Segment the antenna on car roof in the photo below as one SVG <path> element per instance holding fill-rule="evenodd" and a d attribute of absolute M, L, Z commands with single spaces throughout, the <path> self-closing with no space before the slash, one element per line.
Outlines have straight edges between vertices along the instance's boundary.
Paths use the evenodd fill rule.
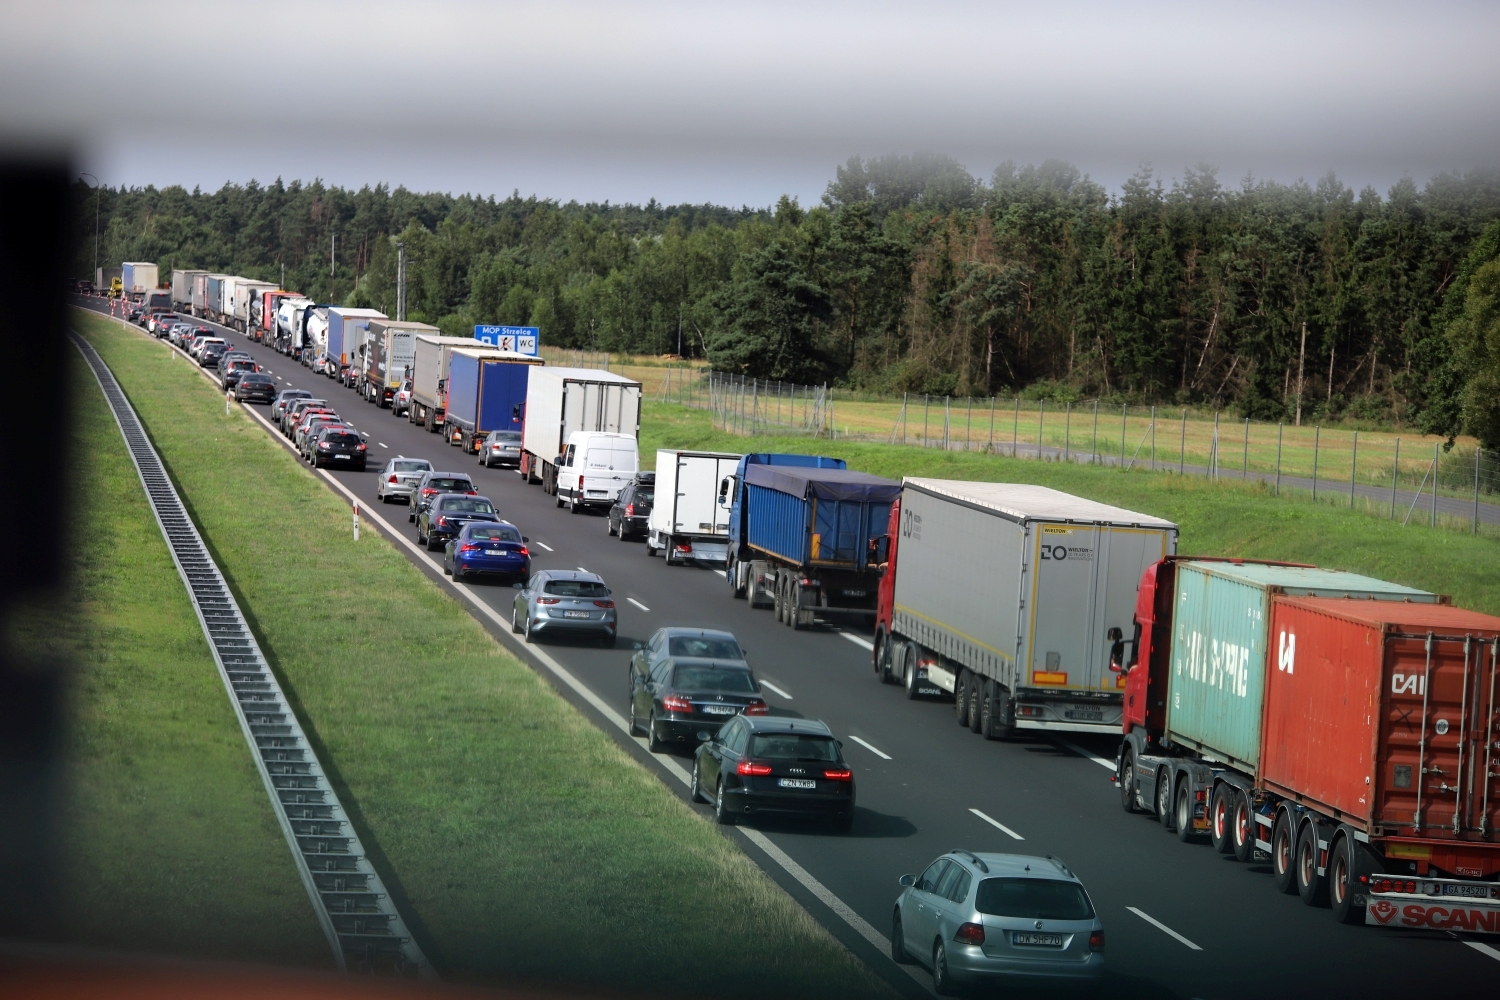
<path fill-rule="evenodd" d="M 968 858 L 983 872 L 988 874 L 990 870 L 985 862 L 972 852 L 965 849 L 955 849 L 949 853 L 963 856 Z"/>

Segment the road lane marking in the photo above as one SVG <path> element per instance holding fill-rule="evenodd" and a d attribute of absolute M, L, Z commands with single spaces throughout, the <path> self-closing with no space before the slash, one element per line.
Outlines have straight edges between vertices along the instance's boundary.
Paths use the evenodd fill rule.
<path fill-rule="evenodd" d="M 633 598 L 627 597 L 626 600 L 643 611 L 650 612 L 651 609 L 640 602 Z"/>
<path fill-rule="evenodd" d="M 794 700 L 792 695 L 787 692 L 777 685 L 762 677 L 758 680 L 762 687 L 768 688 L 774 693 L 787 700 Z"/>
<path fill-rule="evenodd" d="M 850 734 L 850 738 L 886 761 L 893 759 L 888 755 L 860 737 Z"/>
<path fill-rule="evenodd" d="M 381 442 L 377 442 L 381 448 L 386 449 L 388 449 L 388 447 L 385 443 Z"/>
<path fill-rule="evenodd" d="M 545 543 L 535 540 L 531 543 L 539 546 L 549 552 L 553 552 L 555 550 Z"/>
<path fill-rule="evenodd" d="M 587 569 L 581 566 L 577 566 L 577 570 L 584 573 L 590 573 Z"/>
<path fill-rule="evenodd" d="M 1127 906 L 1126 909 L 1194 951 L 1201 951 L 1202 948 L 1190 940 L 1138 908 L 1133 906 Z"/>
<path fill-rule="evenodd" d="M 845 632 L 839 632 L 843 637 L 868 651 L 873 651 L 873 643 L 858 636 Z"/>
<path fill-rule="evenodd" d="M 1016 840 L 1023 841 L 1025 838 L 1008 827 L 976 808 L 970 808 L 969 811 L 974 815 L 1005 833 Z"/>
<path fill-rule="evenodd" d="M 1112 771 L 1116 771 L 1116 763 L 1092 753 L 1069 741 L 1059 739 L 1056 743 Z"/>
<path fill-rule="evenodd" d="M 1495 960 L 1500 961 L 1500 951 L 1481 942 L 1464 939 L 1460 939 L 1465 944 L 1479 952 Z"/>

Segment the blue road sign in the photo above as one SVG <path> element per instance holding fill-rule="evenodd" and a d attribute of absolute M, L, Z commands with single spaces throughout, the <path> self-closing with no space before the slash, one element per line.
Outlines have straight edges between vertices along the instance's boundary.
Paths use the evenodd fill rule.
<path fill-rule="evenodd" d="M 476 325 L 474 334 L 475 340 L 493 345 L 499 349 L 534 356 L 538 355 L 539 329 L 535 327 L 501 326 L 495 325 Z"/>

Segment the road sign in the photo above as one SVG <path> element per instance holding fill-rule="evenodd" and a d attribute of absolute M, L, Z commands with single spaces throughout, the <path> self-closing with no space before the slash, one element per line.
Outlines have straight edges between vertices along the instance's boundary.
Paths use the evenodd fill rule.
<path fill-rule="evenodd" d="M 499 325 L 476 325 L 474 336 L 476 340 L 493 345 L 499 349 L 534 356 L 538 355 L 539 331 L 538 327 L 497 326 Z"/>

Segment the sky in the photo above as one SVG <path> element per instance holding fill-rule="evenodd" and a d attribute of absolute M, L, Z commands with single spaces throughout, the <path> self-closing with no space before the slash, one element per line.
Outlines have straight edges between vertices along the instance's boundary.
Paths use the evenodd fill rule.
<path fill-rule="evenodd" d="M 1147 162 L 1168 181 L 1191 165 L 1212 164 L 1231 186 L 1245 177 L 1314 181 L 1331 170 L 1354 188 L 1500 164 L 1499 3 L 1403 3 L 1027 2 L 792 3 L 390 2 L 237 2 L 157 0 L 135 14 L 118 0 L 8 1 L 0 44 L 0 141 L 65 151 L 106 185 L 218 187 L 227 181 L 313 179 L 354 187 L 372 183 L 504 197 L 513 190 L 561 200 L 769 205 L 784 193 L 812 205 L 848 156 L 931 150 L 952 155 L 983 180 L 998 163 L 1066 159 L 1112 190 Z"/>

